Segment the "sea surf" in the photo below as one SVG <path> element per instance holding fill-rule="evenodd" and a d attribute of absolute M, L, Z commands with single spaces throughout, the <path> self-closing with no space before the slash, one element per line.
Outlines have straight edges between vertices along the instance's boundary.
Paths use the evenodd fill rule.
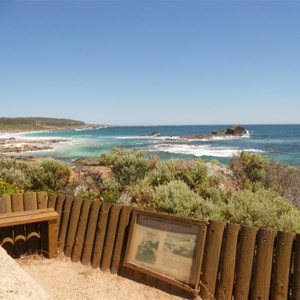
<path fill-rule="evenodd" d="M 71 161 L 84 157 L 98 157 L 100 153 L 110 151 L 115 147 L 126 149 L 143 150 L 147 152 L 151 155 L 158 155 L 160 159 L 179 158 L 200 158 L 206 160 L 211 160 L 215 159 L 225 163 L 229 163 L 231 157 L 238 154 L 242 151 L 247 151 L 264 155 L 270 159 L 280 161 L 292 165 L 300 165 L 300 125 L 244 125 L 248 133 L 242 136 L 236 137 L 221 136 L 203 139 L 180 139 L 180 137 L 187 135 L 196 135 L 209 134 L 214 130 L 221 130 L 227 127 L 226 125 L 186 125 L 184 126 L 114 126 L 109 127 L 62 131 L 46 131 L 14 134 L 14 137 L 25 139 L 64 139 L 65 141 L 53 145 L 53 149 L 41 151 L 26 152 L 21 155 L 31 155 L 37 157 L 51 157 L 67 161 Z"/>

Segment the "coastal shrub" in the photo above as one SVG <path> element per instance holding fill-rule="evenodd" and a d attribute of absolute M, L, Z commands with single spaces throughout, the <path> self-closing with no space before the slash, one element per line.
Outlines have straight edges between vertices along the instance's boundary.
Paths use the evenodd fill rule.
<path fill-rule="evenodd" d="M 123 186 L 135 183 L 145 177 L 146 173 L 150 170 L 151 166 L 151 160 L 147 156 L 145 151 L 123 150 L 118 148 L 114 148 L 111 153 L 102 153 L 100 156 L 100 164 L 107 166 L 111 166 L 112 170 L 117 181 Z"/>
<path fill-rule="evenodd" d="M 249 190 L 237 192 L 228 199 L 228 204 L 224 207 L 223 214 L 225 220 L 234 223 L 260 227 L 273 228 L 277 230 L 285 230 L 295 232 L 300 232 L 300 211 L 286 200 L 278 195 L 277 193 L 271 190 L 260 189 L 255 192 L 249 191 Z"/>
<path fill-rule="evenodd" d="M 266 172 L 265 168 L 268 162 L 267 158 L 261 155 L 256 154 L 242 151 L 239 156 L 234 156 L 231 160 L 231 167 L 242 189 L 246 189 L 255 190 L 260 188 L 264 186 L 266 177 Z"/>
<path fill-rule="evenodd" d="M 4 181 L 11 184 L 15 184 L 18 188 L 25 191 L 28 190 L 35 190 L 56 191 L 61 191 L 68 181 L 70 174 L 70 170 L 67 164 L 57 160 L 49 159 L 43 159 L 33 162 L 20 161 L 16 159 L 6 158 L 0 158 L 0 178 Z"/>
<path fill-rule="evenodd" d="M 165 185 L 161 185 L 157 187 L 154 193 L 154 198 L 157 208 L 162 211 L 178 214 L 184 216 L 194 216 L 197 209 L 201 204 L 202 200 L 200 196 L 193 192 L 184 182 L 180 181 L 171 181 Z"/>
<path fill-rule="evenodd" d="M 82 199 L 85 200 L 85 199 L 90 200 L 102 200 L 102 199 L 99 187 L 97 186 L 96 186 L 95 182 L 92 177 L 87 177 L 83 183 L 79 185 L 76 186 L 73 193 L 74 193 L 74 196 L 77 196 Z"/>
<path fill-rule="evenodd" d="M 16 185 L 19 189 L 23 190 L 27 190 L 30 189 L 31 185 L 31 181 L 29 177 L 25 174 L 27 174 L 27 170 L 23 169 L 24 170 L 17 169 L 10 167 L 11 168 L 7 168 L 1 169 L 0 174 L 0 178 L 7 183 Z"/>
<path fill-rule="evenodd" d="M 222 210 L 221 206 L 219 207 L 210 201 L 205 200 L 197 194 L 190 189 L 187 184 L 181 181 L 171 181 L 165 185 L 161 185 L 157 187 L 154 193 L 154 199 L 157 210 L 158 209 L 165 212 L 177 214 L 183 216 L 196 217 L 202 219 L 206 219 L 223 220 Z"/>
<path fill-rule="evenodd" d="M 132 202 L 136 204 L 140 207 L 144 209 L 151 209 L 155 208 L 154 195 L 154 189 L 150 182 L 149 178 L 147 177 L 133 185 L 129 185 L 126 189 L 128 193 L 132 196 Z"/>
<path fill-rule="evenodd" d="M 119 198 L 121 195 L 122 191 L 122 187 L 118 181 L 117 182 L 116 178 L 104 176 L 100 178 L 99 187 L 100 185 L 100 192 L 101 196 L 105 202 L 107 202 L 116 203 Z"/>
<path fill-rule="evenodd" d="M 31 164 L 28 171 L 28 175 L 31 180 L 31 190 L 42 190 L 50 192 L 57 191 L 62 191 L 68 182 L 69 177 L 71 173 L 69 166 L 65 163 L 57 160 L 49 159 L 40 159 L 35 164 Z"/>
<path fill-rule="evenodd" d="M 179 179 L 183 180 L 191 189 L 195 189 L 201 184 L 207 180 L 207 168 L 204 162 L 203 162 L 199 160 L 179 160 L 176 165 L 177 172 Z"/>
<path fill-rule="evenodd" d="M 21 191 L 15 184 L 11 184 L 3 181 L 1 179 L 0 181 L 0 195 L 5 194 L 13 194 L 20 193 Z"/>
<path fill-rule="evenodd" d="M 204 189 L 204 186 L 201 191 L 197 192 L 206 200 L 210 200 L 209 201 L 215 204 L 219 204 L 220 205 L 227 201 L 227 194 L 223 191 L 219 189 L 212 186 L 206 185 Z"/>
<path fill-rule="evenodd" d="M 159 162 L 156 167 L 152 172 L 150 176 L 151 177 L 151 181 L 154 186 L 161 185 L 168 183 L 175 180 L 180 180 L 186 183 L 191 189 L 195 189 L 201 184 L 207 180 L 207 168 L 204 162 L 197 160 L 185 160 L 173 159 L 167 161 Z"/>
<path fill-rule="evenodd" d="M 160 161 L 156 164 L 156 168 L 152 171 L 150 175 L 149 175 L 151 180 L 151 184 L 155 186 L 162 185 L 166 184 L 172 181 L 176 180 L 176 160 L 170 160 L 164 161 Z"/>
<path fill-rule="evenodd" d="M 265 182 L 266 187 L 275 191 L 280 195 L 284 197 L 299 208 L 300 206 L 300 167 L 289 166 L 275 161 L 270 161 L 266 167 L 266 184 Z"/>
<path fill-rule="evenodd" d="M 128 206 L 129 205 L 132 203 L 132 195 L 130 193 L 126 192 L 122 192 L 120 196 L 116 202 L 119 204 Z"/>

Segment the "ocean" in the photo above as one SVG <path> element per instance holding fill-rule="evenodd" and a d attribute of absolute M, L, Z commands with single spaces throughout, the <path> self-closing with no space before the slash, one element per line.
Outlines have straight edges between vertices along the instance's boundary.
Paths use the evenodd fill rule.
<path fill-rule="evenodd" d="M 242 137 L 217 137 L 213 139 L 184 141 L 179 142 L 176 138 L 186 135 L 206 134 L 210 134 L 212 130 L 221 130 L 229 127 L 225 125 L 200 125 L 192 126 L 128 126 L 66 131 L 35 132 L 18 134 L 18 137 L 39 139 L 54 138 L 63 138 L 68 140 L 54 145 L 54 149 L 37 152 L 28 152 L 24 155 L 32 155 L 38 157 L 52 157 L 66 161 L 70 161 L 85 157 L 98 157 L 102 151 L 109 151 L 114 147 L 133 149 L 145 150 L 151 155 L 158 155 L 160 159 L 179 158 L 200 158 L 206 160 L 218 160 L 223 163 L 229 163 L 232 156 L 237 154 L 243 150 L 261 154 L 266 156 L 270 159 L 280 161 L 292 165 L 300 165 L 300 125 L 243 125 L 249 133 Z M 162 135 L 158 137 L 146 136 L 154 132 L 158 132 Z"/>

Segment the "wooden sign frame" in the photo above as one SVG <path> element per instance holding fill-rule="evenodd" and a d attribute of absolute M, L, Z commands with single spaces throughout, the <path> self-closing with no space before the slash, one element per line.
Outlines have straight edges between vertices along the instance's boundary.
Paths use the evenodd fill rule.
<path fill-rule="evenodd" d="M 134 209 L 132 215 L 129 234 L 123 265 L 127 267 L 154 277 L 194 293 L 198 288 L 206 235 L 208 221 L 199 220 L 161 213 L 157 213 Z"/>

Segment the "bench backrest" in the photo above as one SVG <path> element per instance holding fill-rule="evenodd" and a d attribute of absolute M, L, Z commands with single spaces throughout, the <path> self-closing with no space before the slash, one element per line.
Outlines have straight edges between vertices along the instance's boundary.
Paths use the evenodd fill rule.
<path fill-rule="evenodd" d="M 52 208 L 45 208 L 47 209 L 43 209 L 24 211 L 14 212 L 10 213 L 6 213 L 0 214 L 0 227 L 14 226 L 16 225 L 27 224 L 46 221 L 58 219 L 58 213 Z"/>

